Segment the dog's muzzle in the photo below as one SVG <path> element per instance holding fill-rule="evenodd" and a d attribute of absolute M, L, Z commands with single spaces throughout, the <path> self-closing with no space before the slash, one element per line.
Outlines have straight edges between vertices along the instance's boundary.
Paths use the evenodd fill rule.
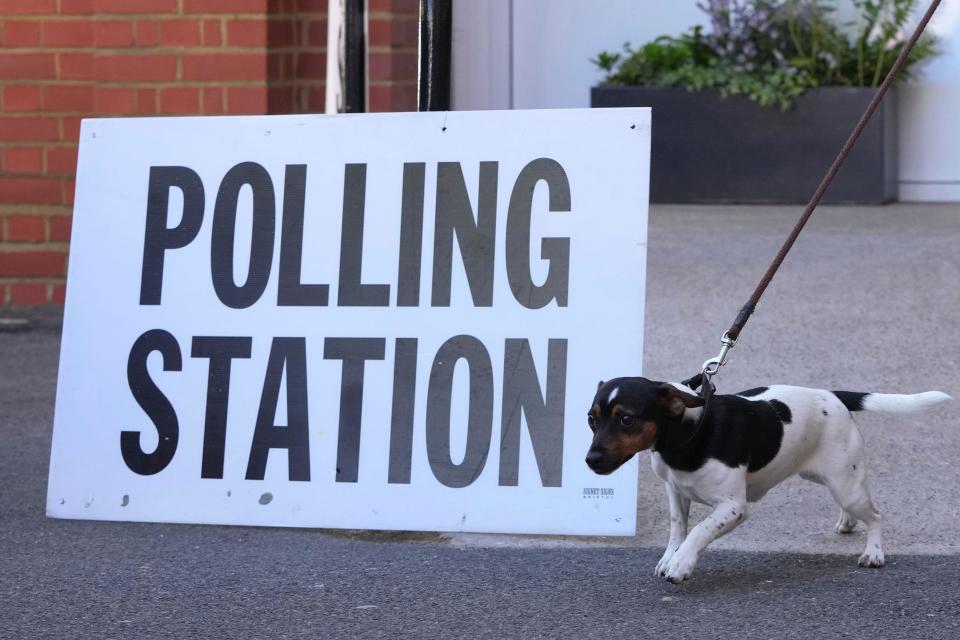
<path fill-rule="evenodd" d="M 604 457 L 603 453 L 599 451 L 591 449 L 588 452 L 585 460 L 587 465 L 592 469 L 596 470 L 596 468 L 602 461 Z"/>
<path fill-rule="evenodd" d="M 591 470 L 600 475 L 606 475 L 611 473 L 621 466 L 624 460 L 613 457 L 606 451 L 591 448 L 588 452 L 585 459 L 586 464 Z"/>

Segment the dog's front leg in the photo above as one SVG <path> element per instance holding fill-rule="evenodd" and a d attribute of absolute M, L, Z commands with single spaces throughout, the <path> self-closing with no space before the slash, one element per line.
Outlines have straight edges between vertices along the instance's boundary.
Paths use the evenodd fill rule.
<path fill-rule="evenodd" d="M 687 536 L 688 520 L 690 505 L 690 500 L 684 497 L 673 487 L 669 483 L 665 483 L 665 487 L 667 496 L 670 514 L 670 530 L 669 539 L 664 553 L 656 567 L 655 574 L 662 577 L 666 575 L 668 565 L 671 559 Z"/>
<path fill-rule="evenodd" d="M 690 576 L 701 552 L 710 542 L 734 529 L 746 518 L 747 512 L 746 499 L 725 499 L 716 506 L 713 512 L 693 529 L 669 561 L 666 572 L 666 578 L 671 582 L 676 584 L 682 582 Z"/>

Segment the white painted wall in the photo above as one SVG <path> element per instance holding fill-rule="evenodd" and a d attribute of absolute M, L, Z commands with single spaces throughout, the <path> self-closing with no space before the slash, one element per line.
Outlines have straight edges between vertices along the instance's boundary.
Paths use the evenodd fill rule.
<path fill-rule="evenodd" d="M 510 109 L 513 101 L 512 28 L 513 0 L 454 0 L 454 17 L 452 43 L 452 104 L 456 110 L 473 109 Z"/>
<path fill-rule="evenodd" d="M 940 39 L 942 55 L 927 64 L 921 76 L 900 90 L 900 199 L 907 201 L 960 201 L 960 82 L 960 0 L 943 0 L 929 28 Z"/>
<path fill-rule="evenodd" d="M 589 106 L 589 89 L 601 79 L 603 74 L 589 61 L 601 50 L 620 51 L 624 43 L 642 44 L 662 34 L 677 34 L 695 24 L 702 23 L 703 14 L 693 0 L 514 0 L 514 91 L 516 108 L 569 107 Z"/>
<path fill-rule="evenodd" d="M 676 35 L 694 24 L 704 24 L 704 15 L 691 0 L 454 0 L 454 108 L 459 109 L 588 107 L 590 88 L 603 76 L 590 61 L 600 50 L 618 51 L 626 41 L 639 45 L 662 34 Z M 917 79 L 900 90 L 900 149 L 901 199 L 919 201 L 960 201 L 960 118 L 955 116 L 960 107 L 960 0 L 944 0 L 930 29 L 941 38 L 942 55 L 927 65 Z M 850 6 L 841 6 L 843 16 L 851 15 Z"/>

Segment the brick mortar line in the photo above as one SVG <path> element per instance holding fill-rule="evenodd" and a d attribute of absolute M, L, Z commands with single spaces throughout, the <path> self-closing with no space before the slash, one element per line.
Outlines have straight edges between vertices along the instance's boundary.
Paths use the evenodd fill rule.
<path fill-rule="evenodd" d="M 98 88 L 111 89 L 124 89 L 139 90 L 179 88 L 207 89 L 214 88 L 256 88 L 270 85 L 283 84 L 297 85 L 302 83 L 311 84 L 325 84 L 324 80 L 299 79 L 297 78 L 275 79 L 266 78 L 261 80 L 215 81 L 198 81 L 194 80 L 186 81 L 171 80 L 146 83 L 136 82 L 113 82 L 97 84 Z"/>
<path fill-rule="evenodd" d="M 220 34 L 221 44 L 226 43 L 227 39 L 227 25 L 226 27 L 227 21 L 222 19 L 220 22 Z"/>
<path fill-rule="evenodd" d="M 170 86 L 187 86 L 191 88 L 231 87 L 239 85 L 257 85 L 267 83 L 285 82 L 298 83 L 325 83 L 324 79 L 306 77 L 268 78 L 258 80 L 196 80 L 130 81 L 99 81 L 95 83 L 93 88 L 130 88 L 137 89 L 166 88 Z M 0 111 L 0 115 L 9 114 L 19 115 L 44 114 L 54 117 L 65 113 L 57 110 L 46 110 L 41 108 L 32 110 Z M 34 83 L 17 83 L 17 86 L 44 86 Z M 0 88 L 5 88 L 4 83 L 0 82 Z"/>
<path fill-rule="evenodd" d="M 374 19 L 384 19 L 388 18 L 392 20 L 394 19 L 411 20 L 419 20 L 419 12 L 404 12 L 382 11 L 374 11 L 368 13 L 369 18 Z"/>
<path fill-rule="evenodd" d="M 38 143 L 34 142 L 35 143 L 20 141 L 0 141 L 0 148 L 6 149 L 27 147 L 32 148 L 40 148 L 44 149 L 55 148 L 75 148 L 77 144 L 59 140 L 57 141 L 42 141 Z"/>
<path fill-rule="evenodd" d="M 369 52 L 379 52 L 386 51 L 392 53 L 418 53 L 418 48 L 414 45 L 389 45 L 377 44 L 379 45 L 374 45 L 369 48 Z"/>
<path fill-rule="evenodd" d="M 65 280 L 65 276 L 4 276 L 0 278 L 0 285 L 23 284 L 38 284 L 53 285 L 64 284 Z"/>
<path fill-rule="evenodd" d="M 51 14 L 7 14 L 0 19 L 3 23 L 34 24 L 42 25 L 48 23 L 94 23 L 108 21 L 134 22 L 141 20 L 161 18 L 160 22 L 170 21 L 209 20 L 213 19 L 230 20 L 247 20 L 272 21 L 279 22 L 283 21 L 298 22 L 304 18 L 291 14 L 268 14 L 253 12 L 247 12 L 226 14 L 220 13 L 192 13 L 184 14 L 143 12 L 143 13 Z M 317 20 L 316 16 L 323 16 L 326 20 L 327 12 L 305 12 L 301 15 Z M 377 15 L 384 15 L 380 11 Z"/>
<path fill-rule="evenodd" d="M 47 251 L 66 254 L 69 246 L 69 242 L 53 242 L 49 241 L 29 242 L 20 242 L 6 240 L 0 243 L 0 252 L 4 252 L 8 254 L 25 253 L 40 251 Z M 16 278 L 20 276 L 2 275 L 0 278 Z M 46 277 L 51 278 L 59 276 L 29 276 L 32 277 Z"/>
<path fill-rule="evenodd" d="M 63 211 L 55 212 L 34 209 L 29 208 L 31 205 L 12 205 L 5 209 L 4 215 L 8 217 L 12 215 L 44 218 L 55 217 L 63 217 Z M 57 205 L 62 207 L 64 205 Z M 40 205 L 34 205 L 35 207 Z M 54 205 L 46 205 L 50 206 Z"/>
<path fill-rule="evenodd" d="M 89 80 L 81 81 L 79 86 L 90 85 L 93 89 L 116 85 L 131 86 L 162 84 L 174 82 L 174 80 L 134 80 L 130 81 L 114 80 Z M 6 81 L 0 80 L 0 89 L 15 87 L 44 88 L 58 88 L 69 85 L 57 84 L 52 84 L 48 82 L 34 80 L 18 81 Z M 229 84 L 239 82 L 264 82 L 267 78 L 259 80 L 188 80 L 182 82 L 190 84 Z M 42 109 L 36 109 L 32 112 L 44 111 Z M 27 113 L 27 111 L 16 111 L 20 113 Z"/>
<path fill-rule="evenodd" d="M 0 55 L 67 55 L 90 54 L 95 58 L 99 56 L 130 57 L 149 55 L 180 55 L 222 53 L 255 53 L 293 51 L 318 52 L 327 50 L 327 46 L 314 44 L 256 45 L 230 45 L 223 43 L 216 45 L 138 45 L 106 47 L 93 45 L 73 47 L 53 47 L 35 46 L 18 48 L 14 50 L 6 48 L 0 49 Z M 406 47 L 403 49 L 416 51 L 416 47 Z M 381 47 L 390 45 L 375 45 Z"/>
<path fill-rule="evenodd" d="M 104 13 L 84 14 L 88 20 L 94 21 L 113 20 L 120 20 L 133 21 L 145 19 L 154 19 L 159 18 L 187 20 L 194 19 L 224 19 L 228 20 L 252 18 L 262 18 L 267 14 L 256 12 L 212 13 L 151 12 L 147 11 L 142 13 Z"/>
<path fill-rule="evenodd" d="M 107 20 L 118 21 L 134 21 L 146 19 L 164 18 L 160 21 L 181 20 L 211 20 L 215 19 L 226 20 L 249 20 L 253 19 L 265 21 L 296 21 L 303 19 L 291 14 L 275 14 L 252 12 L 241 12 L 237 13 L 137 13 L 130 14 L 106 13 L 99 13 L 87 18 L 93 22 L 99 22 Z M 306 12 L 302 15 L 311 16 L 327 16 L 327 12 Z"/>
<path fill-rule="evenodd" d="M 71 79 L 28 79 L 0 78 L 0 89 L 12 85 L 18 85 L 25 84 L 31 86 L 38 85 L 42 86 L 44 85 L 58 88 L 62 87 L 85 86 L 90 84 L 90 80 L 69 78 Z"/>
<path fill-rule="evenodd" d="M 113 47 L 97 47 L 90 51 L 96 51 L 93 56 L 106 55 L 125 57 L 117 54 L 126 54 L 131 56 L 148 54 L 159 55 L 184 55 L 202 53 L 268 53 L 272 50 L 292 50 L 303 48 L 313 50 L 318 49 L 327 50 L 326 45 L 299 45 L 295 44 L 273 45 L 268 44 L 258 45 L 230 45 L 223 43 L 219 45 L 156 45 Z"/>
<path fill-rule="evenodd" d="M 58 217 L 67 216 L 72 213 L 73 206 L 59 204 L 55 205 L 51 204 L 17 203 L 12 203 L 4 206 L 4 213 L 7 215 L 34 215 L 46 217 Z"/>
<path fill-rule="evenodd" d="M 252 19 L 283 21 L 299 21 L 305 17 L 317 19 L 322 15 L 325 20 L 329 14 L 325 11 L 305 11 L 294 14 L 267 14 L 256 12 L 216 13 L 178 13 L 164 12 L 118 13 L 65 14 L 60 13 L 16 14 L 9 14 L 2 17 L 2 22 L 21 23 L 34 23 L 41 24 L 49 22 L 63 23 L 76 22 L 127 21 L 131 22 L 148 19 L 184 20 L 203 19 L 239 20 Z M 369 17 L 375 19 L 393 18 L 418 19 L 418 14 L 395 14 L 380 12 L 372 12 Z"/>

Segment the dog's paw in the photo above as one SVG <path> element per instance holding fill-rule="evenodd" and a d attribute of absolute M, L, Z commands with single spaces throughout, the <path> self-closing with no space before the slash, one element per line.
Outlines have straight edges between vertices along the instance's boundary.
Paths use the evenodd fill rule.
<path fill-rule="evenodd" d="M 657 564 L 655 570 L 655 576 L 664 577 L 666 576 L 668 567 L 670 562 L 678 547 L 674 547 L 668 546 L 663 555 Z"/>
<path fill-rule="evenodd" d="M 878 568 L 884 566 L 885 562 L 884 554 L 881 548 L 871 545 L 871 548 L 864 552 L 859 558 L 858 563 L 860 567 Z"/>
<path fill-rule="evenodd" d="M 843 512 L 835 527 L 836 534 L 847 534 L 853 532 L 857 524 L 857 520 L 849 515 L 845 512 Z"/>
<path fill-rule="evenodd" d="M 692 572 L 697 560 L 696 556 L 685 554 L 677 552 L 669 562 L 666 571 L 665 576 L 668 581 L 674 584 L 679 584 L 689 578 Z"/>

